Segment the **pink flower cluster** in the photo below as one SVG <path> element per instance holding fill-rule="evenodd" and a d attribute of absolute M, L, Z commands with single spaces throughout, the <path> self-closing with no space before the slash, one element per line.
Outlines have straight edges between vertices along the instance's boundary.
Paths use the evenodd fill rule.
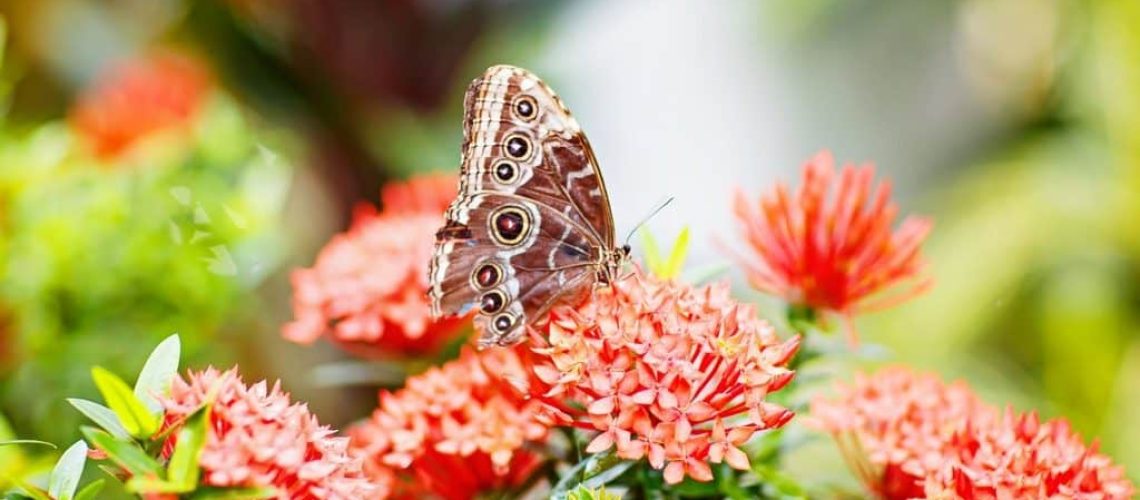
<path fill-rule="evenodd" d="M 713 479 L 709 463 L 725 462 L 737 469 L 749 469 L 748 458 L 739 447 L 761 431 L 782 426 L 793 416 L 791 411 L 767 400 L 767 395 L 786 386 L 794 374 L 786 366 L 798 347 L 798 337 L 780 342 L 771 326 L 756 317 L 752 309 L 731 300 L 727 285 L 696 288 L 636 273 L 608 288 L 599 289 L 581 306 L 555 308 L 543 333 L 533 333 L 534 371 L 541 383 L 531 389 L 544 403 L 550 422 L 598 431 L 586 449 L 592 454 L 614 448 L 618 457 L 634 460 L 646 458 L 652 467 L 664 470 L 665 481 L 673 485 L 687 476 L 703 482 Z"/>
<path fill-rule="evenodd" d="M 547 439 L 548 428 L 538 421 L 539 403 L 514 390 L 505 379 L 524 380 L 531 376 L 519 351 L 498 349 L 477 352 L 464 348 L 460 358 L 407 379 L 405 388 L 395 392 L 381 392 L 379 407 L 368 421 L 349 430 L 355 450 L 369 459 L 369 469 L 379 477 L 404 476 L 395 488 L 398 496 L 419 497 L 430 494 L 449 499 L 469 498 L 476 493 L 521 483 L 542 463 L 543 457 L 525 446 L 529 443 L 542 443 Z"/>
<path fill-rule="evenodd" d="M 263 381 L 251 386 L 244 385 L 235 368 L 224 372 L 211 368 L 201 372 L 190 372 L 186 379 L 176 378 L 168 395 L 162 398 L 166 427 L 177 426 L 204 404 L 211 403 L 209 434 L 200 458 L 203 485 L 221 487 L 274 487 L 280 499 L 339 499 L 348 500 L 374 497 L 383 493 L 380 486 L 365 476 L 360 458 L 348 454 L 348 438 L 336 437 L 333 430 L 321 425 L 304 404 L 293 404 L 277 383 L 270 387 Z"/>
<path fill-rule="evenodd" d="M 1057 419 L 1042 423 L 1036 413 L 1018 414 L 1008 408 L 1002 415 L 984 423 L 970 422 L 953 437 L 949 465 L 941 467 L 934 477 L 926 479 L 924 486 L 927 496 L 946 496 L 951 493 L 966 499 L 1041 498 L 1124 499 L 1133 497 L 1134 488 L 1119 466 L 1114 466 L 1110 458 L 1098 452 L 1096 443 L 1087 447 L 1065 419 Z"/>
<path fill-rule="evenodd" d="M 435 231 L 443 222 L 443 212 L 456 190 L 455 177 L 448 175 L 431 175 L 385 186 L 382 192 L 383 212 L 377 213 L 370 205 L 359 209 L 351 229 L 334 237 L 319 254 L 312 268 L 295 270 L 291 277 L 294 291 L 293 304 L 295 320 L 283 328 L 284 337 L 295 342 L 310 343 L 323 335 L 358 354 L 370 357 L 401 355 L 430 354 L 456 338 L 470 322 L 461 317 L 432 321 L 426 295 L 428 287 L 427 267 L 433 248 Z"/>
<path fill-rule="evenodd" d="M 945 384 L 934 375 L 915 373 L 905 368 L 894 366 L 870 376 L 859 375 L 853 385 L 840 385 L 836 399 L 817 398 L 810 407 L 813 425 L 832 434 L 852 469 L 871 490 L 886 499 L 961 497 L 967 499 L 1052 498 L 1122 499 L 1131 497 L 1134 488 L 1119 467 L 1113 466 L 1109 458 L 1097 452 L 1096 444 L 1088 448 L 1063 419 L 1041 423 L 1034 412 L 1020 415 L 1008 409 L 1003 413 L 981 402 L 964 383 Z"/>

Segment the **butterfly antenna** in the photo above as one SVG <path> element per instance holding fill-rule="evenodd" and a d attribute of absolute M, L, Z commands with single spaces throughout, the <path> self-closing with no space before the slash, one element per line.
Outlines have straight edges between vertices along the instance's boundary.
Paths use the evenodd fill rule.
<path fill-rule="evenodd" d="M 639 222 L 627 235 L 624 241 L 624 244 L 628 245 L 629 241 L 636 232 L 639 229 L 660 212 L 671 203 L 674 201 L 674 197 L 670 196 L 662 202 L 648 215 Z"/>

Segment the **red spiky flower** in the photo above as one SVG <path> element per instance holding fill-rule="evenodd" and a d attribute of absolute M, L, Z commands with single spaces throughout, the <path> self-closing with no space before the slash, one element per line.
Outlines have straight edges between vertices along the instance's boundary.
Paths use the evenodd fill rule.
<path fill-rule="evenodd" d="M 118 156 L 139 140 L 159 131 L 186 129 L 198 111 L 210 87 L 210 79 L 207 71 L 202 63 L 188 56 L 171 53 L 157 53 L 115 66 L 81 94 L 71 113 L 72 126 L 99 157 L 107 159 Z"/>
<path fill-rule="evenodd" d="M 710 464 L 724 462 L 737 469 L 747 469 L 750 463 L 739 447 L 761 431 L 782 426 L 792 417 L 792 412 L 767 400 L 767 395 L 785 386 L 794 374 L 785 366 L 798 348 L 798 337 L 780 342 L 771 326 L 756 317 L 752 309 L 731 300 L 726 284 L 698 288 L 637 273 L 599 290 L 578 307 L 562 306 L 553 310 L 545 327 L 532 332 L 534 371 L 540 382 L 528 388 L 545 406 L 547 418 L 555 423 L 598 432 L 585 450 L 592 454 L 614 448 L 618 457 L 635 460 L 645 458 L 655 469 L 664 469 L 664 480 L 673 485 L 687 476 L 703 482 L 713 479 Z"/>
<path fill-rule="evenodd" d="M 294 320 L 283 328 L 284 337 L 295 342 L 310 343 L 323 335 L 357 354 L 373 357 L 434 353 L 461 333 L 469 322 L 463 318 L 431 319 L 426 293 L 428 288 L 427 265 L 433 250 L 435 230 L 442 224 L 443 212 L 457 190 L 453 175 L 435 174 L 416 177 L 406 182 L 387 184 L 382 191 L 383 211 L 378 213 L 372 205 L 361 205 L 350 230 L 334 237 L 320 252 L 313 267 L 292 272 Z"/>
<path fill-rule="evenodd" d="M 838 312 L 848 319 L 855 313 L 884 308 L 911 298 L 927 288 L 931 280 L 924 278 L 920 247 L 933 225 L 929 219 L 909 215 L 896 230 L 891 230 L 899 209 L 890 198 L 891 186 L 888 180 L 873 187 L 874 167 L 846 165 L 836 176 L 833 157 L 825 150 L 804 164 L 802 184 L 793 197 L 784 183 L 779 184 L 754 207 L 743 193 L 738 190 L 733 209 L 751 253 L 738 258 L 755 288 L 781 297 L 791 304 Z M 905 283 L 906 287 L 889 296 L 871 297 Z M 855 343 L 854 330 L 849 328 L 851 339 Z"/>

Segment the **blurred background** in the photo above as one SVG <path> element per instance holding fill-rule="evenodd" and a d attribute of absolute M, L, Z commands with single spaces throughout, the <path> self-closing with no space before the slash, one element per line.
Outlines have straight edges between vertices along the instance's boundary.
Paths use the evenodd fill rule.
<path fill-rule="evenodd" d="M 88 368 L 97 363 L 123 374 L 135 373 L 154 344 L 174 331 L 182 334 L 188 366 L 241 364 L 248 378 L 278 378 L 325 421 L 338 427 L 367 414 L 375 404 L 375 386 L 331 384 L 314 373 L 345 356 L 323 343 L 308 349 L 281 340 L 280 327 L 291 319 L 289 270 L 311 265 L 321 246 L 348 226 L 355 204 L 378 201 L 382 183 L 418 172 L 457 170 L 464 87 L 492 63 L 529 67 L 559 92 L 591 138 L 607 178 L 621 235 L 667 196 L 677 200 L 648 225 L 661 240 L 692 228 L 691 269 L 727 263 L 718 243 L 732 245 L 735 230 L 728 199 L 737 186 L 756 197 L 778 180 L 794 183 L 801 163 L 824 147 L 842 161 L 872 161 L 892 180 L 903 212 L 933 215 L 936 230 L 924 249 L 937 284 L 931 292 L 898 308 L 858 320 L 864 339 L 883 346 L 881 359 L 969 380 L 989 401 L 1068 418 L 1138 479 L 1140 474 L 1140 376 L 1140 29 L 1140 3 L 1130 0 L 800 0 L 742 1 L 303 0 L 11 0 L 0 3 L 4 29 L 0 96 L 0 438 L 35 438 L 63 444 L 74 438 L 79 418 L 63 398 L 94 396 Z M 797 478 L 828 481 L 847 475 L 826 445 L 791 461 Z M 117 75 L 145 82 L 156 71 L 170 83 L 117 97 L 100 84 Z M 0 469 L 35 468 L 48 460 L 3 447 Z M 141 144 L 127 139 L 168 120 L 181 123 L 176 133 L 151 134 Z M 147 111 L 157 101 L 165 114 Z"/>

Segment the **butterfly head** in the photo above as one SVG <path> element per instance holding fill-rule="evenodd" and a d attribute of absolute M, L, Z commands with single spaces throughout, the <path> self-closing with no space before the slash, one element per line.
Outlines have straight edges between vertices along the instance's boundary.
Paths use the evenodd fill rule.
<path fill-rule="evenodd" d="M 605 284 L 609 284 L 619 280 L 622 275 L 622 268 L 631 260 L 631 247 L 627 243 L 619 247 L 611 250 L 605 253 L 600 263 L 598 275 L 598 282 Z"/>

